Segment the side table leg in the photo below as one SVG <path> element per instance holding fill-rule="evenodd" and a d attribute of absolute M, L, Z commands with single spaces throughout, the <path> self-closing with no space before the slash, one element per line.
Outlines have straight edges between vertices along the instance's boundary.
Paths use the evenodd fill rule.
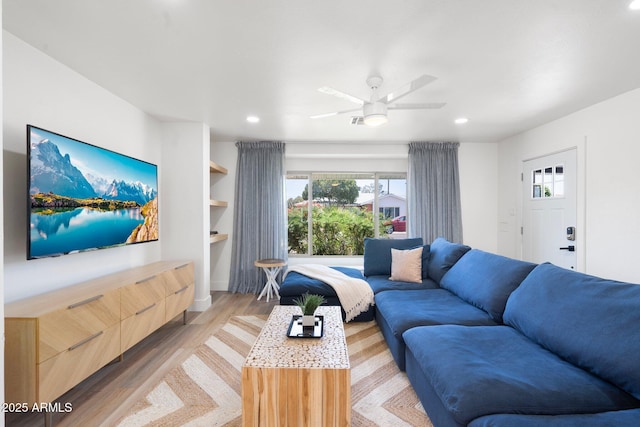
<path fill-rule="evenodd" d="M 271 295 L 270 272 L 271 269 L 267 267 L 262 267 L 262 268 L 266 275 L 267 279 L 267 281 L 261 292 L 256 300 L 260 300 L 265 294 L 267 298 L 267 302 L 268 302 Z"/>
<path fill-rule="evenodd" d="M 273 268 L 262 267 L 265 273 L 267 278 L 267 282 L 256 300 L 260 300 L 262 296 L 266 296 L 266 301 L 269 302 L 269 300 L 275 296 L 280 299 L 279 291 L 279 286 L 276 280 L 277 275 L 283 267 L 271 267 Z"/>

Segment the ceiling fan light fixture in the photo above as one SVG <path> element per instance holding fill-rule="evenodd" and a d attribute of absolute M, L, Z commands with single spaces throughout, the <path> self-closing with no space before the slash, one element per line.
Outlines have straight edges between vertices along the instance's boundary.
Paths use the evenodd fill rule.
<path fill-rule="evenodd" d="M 425 74 L 412 81 L 395 91 L 389 93 L 383 97 L 379 97 L 378 90 L 384 80 L 379 76 L 371 76 L 366 80 L 371 92 L 370 102 L 329 87 L 324 87 L 317 89 L 322 93 L 344 99 L 359 105 L 361 108 L 337 111 L 330 113 L 309 116 L 313 119 L 354 112 L 355 111 L 362 111 L 362 116 L 352 117 L 350 123 L 354 125 L 364 124 L 370 126 L 379 126 L 388 122 L 387 109 L 400 110 L 410 110 L 433 109 L 441 108 L 447 104 L 443 103 L 405 103 L 401 104 L 396 102 L 407 95 L 436 80 L 436 77 L 430 76 Z"/>
<path fill-rule="evenodd" d="M 388 119 L 386 115 L 380 114 L 370 114 L 372 115 L 365 116 L 364 119 L 364 123 L 368 126 L 374 127 L 379 126 L 388 122 Z"/>
<path fill-rule="evenodd" d="M 387 105 L 381 102 L 375 102 L 373 103 L 366 103 L 363 108 L 364 121 L 365 125 L 374 127 L 382 125 L 388 122 L 387 113 Z"/>

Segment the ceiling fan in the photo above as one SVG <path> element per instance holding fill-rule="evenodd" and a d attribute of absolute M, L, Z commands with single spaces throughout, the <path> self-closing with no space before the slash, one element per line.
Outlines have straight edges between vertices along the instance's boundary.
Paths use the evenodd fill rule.
<path fill-rule="evenodd" d="M 358 111 L 362 111 L 364 124 L 371 126 L 378 126 L 388 122 L 387 111 L 392 110 L 438 109 L 443 107 L 446 103 L 396 103 L 397 100 L 411 93 L 436 80 L 436 77 L 430 76 L 425 74 L 410 82 L 397 90 L 381 97 L 378 94 L 378 88 L 382 85 L 383 79 L 378 76 L 372 76 L 367 79 L 367 85 L 371 88 L 372 92 L 371 97 L 369 101 L 359 98 L 329 87 L 322 87 L 317 90 L 320 92 L 348 100 L 360 106 L 359 108 L 339 111 L 311 116 L 312 119 L 322 118 L 347 113 Z M 352 121 L 355 125 L 359 120 Z"/>

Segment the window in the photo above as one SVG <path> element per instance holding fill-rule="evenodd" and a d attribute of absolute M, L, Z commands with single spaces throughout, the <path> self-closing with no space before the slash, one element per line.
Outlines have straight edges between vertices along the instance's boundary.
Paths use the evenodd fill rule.
<path fill-rule="evenodd" d="M 537 169 L 532 171 L 532 189 L 531 198 L 536 199 L 541 198 L 564 197 L 564 165 L 557 165 L 550 167 L 546 167 L 543 169 Z"/>
<path fill-rule="evenodd" d="M 405 230 L 396 225 L 395 230 L 392 220 L 401 215 L 406 215 L 406 173 L 304 173 L 288 175 L 286 181 L 287 206 L 288 210 L 288 246 L 290 255 L 362 255 L 364 251 L 364 238 L 369 237 L 398 238 L 407 236 Z"/>
<path fill-rule="evenodd" d="M 400 216 L 400 207 L 381 207 L 380 206 L 379 211 L 382 217 L 386 219 L 392 219 L 398 216 Z"/>

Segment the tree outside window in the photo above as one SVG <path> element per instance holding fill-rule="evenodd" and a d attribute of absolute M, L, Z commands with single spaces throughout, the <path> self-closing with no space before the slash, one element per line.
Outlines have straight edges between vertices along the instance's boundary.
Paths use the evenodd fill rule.
<path fill-rule="evenodd" d="M 406 174 L 377 174 L 373 173 L 331 174 L 316 173 L 289 175 L 286 180 L 288 217 L 288 243 L 290 255 L 362 255 L 364 251 L 364 238 L 369 237 L 391 238 L 394 233 L 387 223 L 391 219 L 387 214 L 392 211 L 386 208 L 382 211 L 377 208 L 380 197 L 391 194 L 403 203 L 405 199 L 406 189 Z M 407 210 L 406 206 L 397 208 L 398 213 L 401 209 Z M 401 194 L 395 195 L 389 191 L 394 191 Z"/>

